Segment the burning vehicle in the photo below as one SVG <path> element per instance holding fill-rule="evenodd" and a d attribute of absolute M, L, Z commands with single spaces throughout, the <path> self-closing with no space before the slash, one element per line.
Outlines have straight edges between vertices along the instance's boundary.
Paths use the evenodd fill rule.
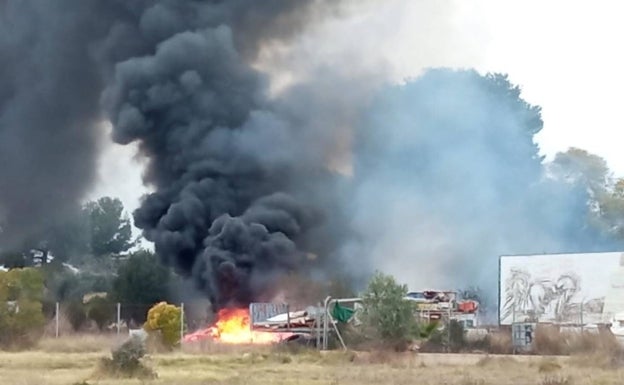
<path fill-rule="evenodd" d="M 211 326 L 199 330 L 187 335 L 183 338 L 183 342 L 193 342 L 201 340 L 210 339 L 217 342 L 228 344 L 270 344 L 279 342 L 292 335 L 289 333 L 275 333 L 264 331 L 259 331 L 253 330 L 249 310 L 244 308 L 224 308 L 218 312 L 217 321 Z"/>
<path fill-rule="evenodd" d="M 305 310 L 295 311 L 290 311 L 288 305 L 271 303 L 253 303 L 247 308 L 224 308 L 218 312 L 216 322 L 211 326 L 189 334 L 184 337 L 183 342 L 193 342 L 206 339 L 227 344 L 271 344 L 289 341 L 293 339 L 311 335 L 316 329 L 318 333 L 323 308 L 309 307 Z"/>
<path fill-rule="evenodd" d="M 219 311 L 216 320 L 213 325 L 196 331 L 187 335 L 182 339 L 183 344 L 206 340 L 228 344 L 270 344 L 295 342 L 326 349 L 328 336 L 335 333 L 345 350 L 346 346 L 337 328 L 337 323 L 341 322 L 345 323 L 356 319 L 355 314 L 358 308 L 360 298 L 338 299 L 327 297 L 323 306 L 308 306 L 300 310 L 291 311 L 290 305 L 282 303 L 251 303 L 248 308 L 226 308 Z M 343 305 L 344 303 L 353 303 L 353 308 Z"/>

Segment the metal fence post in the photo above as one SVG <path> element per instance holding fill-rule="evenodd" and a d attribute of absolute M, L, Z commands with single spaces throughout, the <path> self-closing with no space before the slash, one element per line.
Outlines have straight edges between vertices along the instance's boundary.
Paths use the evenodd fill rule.
<path fill-rule="evenodd" d="M 289 332 L 291 328 L 290 321 L 290 306 L 287 302 L 286 306 L 287 322 L 287 329 Z"/>
<path fill-rule="evenodd" d="M 517 351 L 516 350 L 515 338 L 516 320 L 516 306 L 515 302 L 513 302 L 512 307 L 512 326 L 511 330 L 512 336 L 512 353 L 515 355 Z"/>
<path fill-rule="evenodd" d="M 328 311 L 329 304 L 331 300 L 331 296 L 327 296 L 324 302 L 323 324 L 323 340 L 322 342 L 323 350 L 327 350 L 328 346 L 328 342 L 329 322 L 329 309 Z"/>
<path fill-rule="evenodd" d="M 119 302 L 117 304 L 117 319 L 116 323 L 117 329 L 117 335 L 120 335 L 120 330 L 121 312 L 121 306 Z"/>
<path fill-rule="evenodd" d="M 182 302 L 180 306 L 181 311 L 180 318 L 180 345 L 181 347 L 183 343 L 184 331 L 184 303 Z"/>
<path fill-rule="evenodd" d="M 451 351 L 451 312 L 450 305 L 447 312 L 447 352 L 450 353 Z"/>
<path fill-rule="evenodd" d="M 316 339 L 316 345 L 317 349 L 321 350 L 322 349 L 321 344 L 321 325 L 320 310 L 321 304 L 319 301 L 317 304 L 317 308 L 315 316 Z"/>
<path fill-rule="evenodd" d="M 60 307 L 59 302 L 56 302 L 55 307 L 55 337 L 58 338 L 59 336 L 59 311 Z"/>

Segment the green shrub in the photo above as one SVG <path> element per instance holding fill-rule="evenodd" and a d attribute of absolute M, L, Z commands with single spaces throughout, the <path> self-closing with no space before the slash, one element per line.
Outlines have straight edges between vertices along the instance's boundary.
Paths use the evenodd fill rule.
<path fill-rule="evenodd" d="M 450 352 L 458 352 L 465 348 L 467 344 L 465 338 L 465 331 L 462 324 L 455 320 L 451 320 L 447 326 L 449 328 L 448 335 L 448 344 Z"/>
<path fill-rule="evenodd" d="M 33 346 L 42 335 L 45 321 L 42 309 L 43 285 L 43 277 L 38 270 L 30 268 L 14 269 L 7 272 L 0 272 L 0 348 L 23 348 Z"/>
<path fill-rule="evenodd" d="M 465 337 L 465 331 L 461 323 L 455 320 L 451 320 L 450 323 L 446 323 L 443 328 L 439 328 L 439 323 L 435 322 L 422 325 L 420 331 L 420 338 L 424 341 L 420 350 L 423 352 L 459 352 L 469 347 Z"/>
<path fill-rule="evenodd" d="M 420 347 L 420 351 L 425 352 L 432 353 L 436 353 L 445 352 L 448 344 L 446 328 L 442 329 L 436 328 L 427 333 L 422 337 L 421 337 L 424 341 Z"/>
<path fill-rule="evenodd" d="M 146 353 L 146 348 L 141 338 L 137 336 L 133 336 L 119 347 L 113 350 L 110 358 L 108 357 L 103 358 L 100 363 L 100 373 L 109 377 L 122 378 L 132 378 L 151 379 L 157 377 L 156 373 L 150 368 L 145 365 L 142 360 Z"/>
<path fill-rule="evenodd" d="M 115 309 L 114 305 L 106 298 L 96 296 L 89 300 L 87 304 L 87 317 L 95 322 L 99 329 L 99 330 L 103 330 L 109 322 L 111 322 L 114 318 L 115 313 Z"/>
<path fill-rule="evenodd" d="M 379 339 L 384 343 L 393 347 L 397 350 L 406 350 L 413 338 L 418 336 L 419 330 L 412 303 L 404 299 L 407 293 L 407 287 L 396 282 L 393 277 L 377 272 L 371 280 L 362 297 L 364 306 L 363 319 L 364 324 L 374 332 L 374 337 Z"/>

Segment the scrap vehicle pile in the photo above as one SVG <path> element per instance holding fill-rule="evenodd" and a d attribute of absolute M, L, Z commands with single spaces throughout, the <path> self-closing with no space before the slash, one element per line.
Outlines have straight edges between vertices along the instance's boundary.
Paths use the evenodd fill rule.
<path fill-rule="evenodd" d="M 461 300 L 457 299 L 457 293 L 453 291 L 431 290 L 423 290 L 425 291 L 412 292 L 408 293 L 405 299 L 415 302 L 417 310 L 420 312 L 420 318 L 429 321 L 438 321 L 447 318 L 454 319 L 461 323 L 467 328 L 472 328 L 477 326 L 479 303 L 474 300 Z"/>
<path fill-rule="evenodd" d="M 278 331 L 298 329 L 303 330 L 319 327 L 323 312 L 323 308 L 313 307 L 311 306 L 303 310 L 295 311 L 288 311 L 270 314 L 270 312 L 266 317 L 260 316 L 254 317 L 253 315 L 258 313 L 257 309 L 251 309 L 252 315 L 252 329 L 260 331 Z M 253 304 L 256 305 L 265 305 L 263 304 Z"/>

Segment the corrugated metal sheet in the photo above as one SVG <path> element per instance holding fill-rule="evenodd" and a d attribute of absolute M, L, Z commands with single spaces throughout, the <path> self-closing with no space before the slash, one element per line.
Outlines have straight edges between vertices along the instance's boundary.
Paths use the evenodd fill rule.
<path fill-rule="evenodd" d="M 249 307 L 251 324 L 252 326 L 259 323 L 266 322 L 268 318 L 273 317 L 277 315 L 286 313 L 289 311 L 288 304 L 274 303 L 251 303 Z"/>

